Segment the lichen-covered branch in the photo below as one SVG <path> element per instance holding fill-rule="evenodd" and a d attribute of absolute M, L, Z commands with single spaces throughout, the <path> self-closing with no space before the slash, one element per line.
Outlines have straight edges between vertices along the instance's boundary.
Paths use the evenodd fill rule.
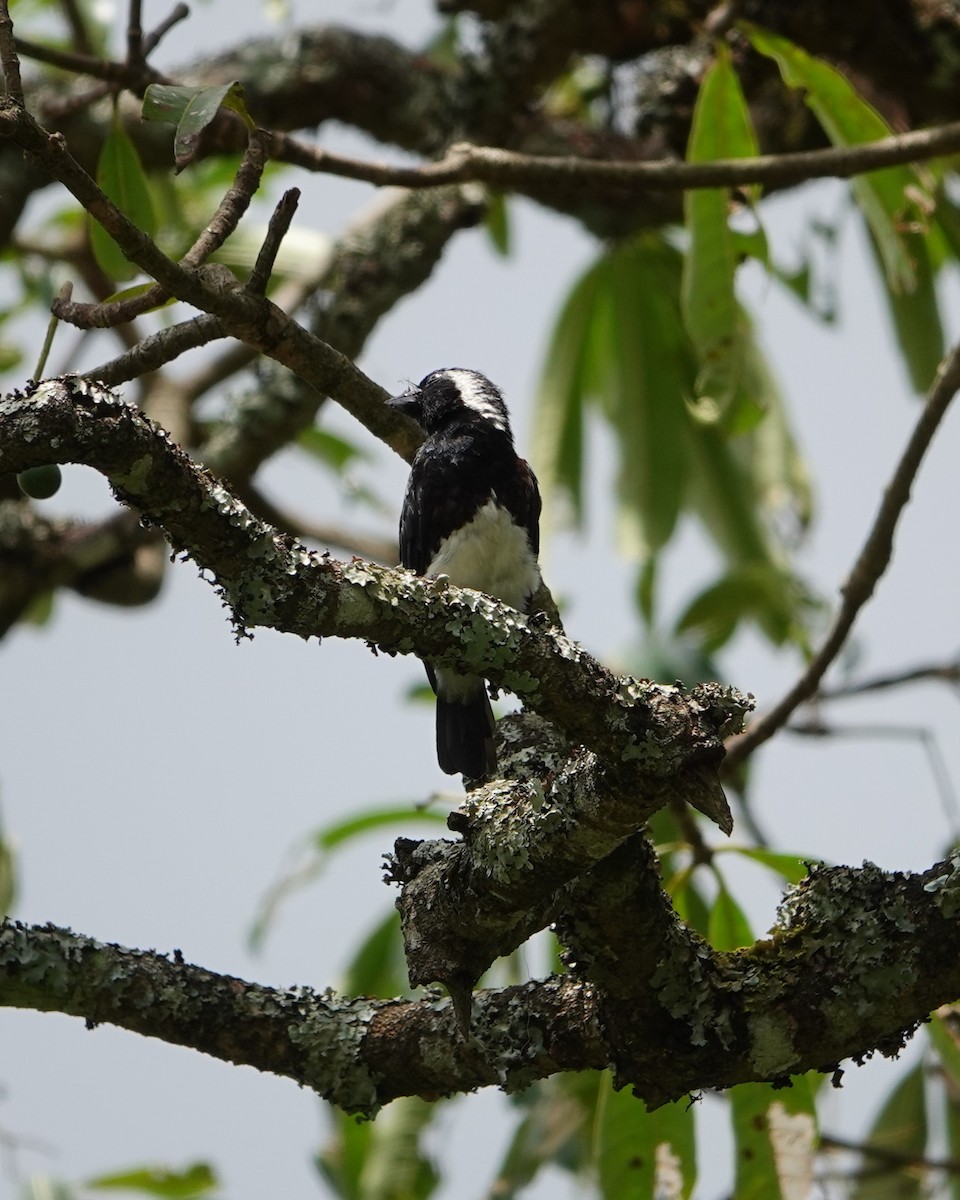
<path fill-rule="evenodd" d="M 614 974 L 587 955 L 570 975 L 475 995 L 469 1037 L 458 1032 L 451 1004 L 435 995 L 421 1000 L 369 1000 L 294 988 L 282 992 L 187 965 L 179 958 L 109 946 L 55 927 L 32 928 L 8 921 L 0 925 L 0 1005 L 61 1012 L 117 1026 L 295 1079 L 351 1112 L 370 1112 L 400 1095 L 442 1096 L 492 1085 L 515 1091 L 558 1071 L 614 1066 L 621 1085 L 632 1085 L 651 1107 L 697 1090 L 756 1080 L 779 1082 L 808 1070 L 833 1071 L 846 1057 L 861 1061 L 875 1052 L 894 1055 L 930 1011 L 960 993 L 960 864 L 954 857 L 918 875 L 887 874 L 876 867 L 816 869 L 784 899 L 772 937 L 736 953 L 718 954 L 661 907 L 650 921 L 641 904 L 650 898 L 650 877 L 641 847 L 626 844 L 610 880 L 596 878 L 593 900 L 609 910 L 613 887 L 622 906 L 615 941 L 625 950 L 632 939 L 637 957 L 621 959 Z M 627 868 L 639 849 L 638 884 Z"/>
<path fill-rule="evenodd" d="M 232 607 L 239 627 L 264 625 L 307 637 L 337 636 L 364 639 L 391 653 L 414 653 L 443 665 L 457 665 L 510 690 L 565 731 L 572 742 L 587 746 L 630 778 L 657 781 L 659 789 L 687 769 L 716 769 L 722 756 L 721 737 L 740 724 L 749 704 L 739 693 L 709 684 L 691 691 L 614 676 L 580 647 L 533 618 L 527 618 L 481 594 L 454 588 L 444 579 L 424 579 L 361 562 L 343 563 L 311 552 L 258 519 L 207 472 L 197 467 L 158 427 L 114 393 L 77 378 L 45 382 L 30 392 L 0 401 L 0 471 L 19 471 L 48 461 L 77 462 L 95 467 L 108 477 L 121 497 L 165 530 L 172 544 L 211 572 Z"/>

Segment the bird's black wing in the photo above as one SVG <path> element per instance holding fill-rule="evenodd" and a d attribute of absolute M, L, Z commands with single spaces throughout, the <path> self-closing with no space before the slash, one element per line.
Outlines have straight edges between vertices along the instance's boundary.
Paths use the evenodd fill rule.
<path fill-rule="evenodd" d="M 464 449 L 470 444 L 464 439 L 452 439 L 440 447 L 428 441 L 421 446 L 412 465 L 401 515 L 399 536 L 401 564 L 419 574 L 424 574 L 444 539 L 467 523 L 475 514 L 477 507 L 489 496 L 490 486 L 481 478 L 473 478 L 469 456 Z"/>
<path fill-rule="evenodd" d="M 519 510 L 516 515 L 527 532 L 531 547 L 535 555 L 539 554 L 540 537 L 539 523 L 542 507 L 542 501 L 536 477 L 526 460 L 518 459 L 519 499 Z"/>

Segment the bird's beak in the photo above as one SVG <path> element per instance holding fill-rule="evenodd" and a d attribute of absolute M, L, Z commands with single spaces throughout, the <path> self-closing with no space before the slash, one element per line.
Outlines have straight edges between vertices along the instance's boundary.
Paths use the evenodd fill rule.
<path fill-rule="evenodd" d="M 388 407 L 415 420 L 419 423 L 421 415 L 421 393 L 417 391 L 412 391 L 390 398 L 387 402 Z"/>

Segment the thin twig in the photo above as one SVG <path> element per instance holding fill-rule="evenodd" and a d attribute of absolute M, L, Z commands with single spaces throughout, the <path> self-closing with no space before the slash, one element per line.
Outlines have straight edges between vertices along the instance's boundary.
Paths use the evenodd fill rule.
<path fill-rule="evenodd" d="M 120 85 L 140 95 L 149 83 L 172 83 L 168 77 L 143 64 L 135 68 L 128 63 L 102 59 L 84 54 L 57 49 L 25 38 L 16 37 L 16 49 L 23 56 L 75 74 L 85 75 L 113 85 Z"/>
<path fill-rule="evenodd" d="M 818 691 L 815 698 L 818 702 L 836 700 L 924 681 L 938 681 L 956 685 L 960 684 L 960 657 L 948 663 L 928 664 L 835 687 Z"/>
<path fill-rule="evenodd" d="M 297 187 L 284 192 L 271 217 L 266 235 L 247 283 L 247 289 L 255 294 L 264 295 L 282 242 L 288 231 L 299 202 L 301 193 Z"/>
<path fill-rule="evenodd" d="M 843 646 L 860 611 L 870 598 L 892 557 L 893 538 L 900 517 L 910 497 L 911 488 L 925 453 L 960 384 L 960 347 L 959 343 L 941 363 L 917 422 L 883 496 L 878 512 L 858 557 L 841 589 L 842 600 L 832 626 L 821 647 L 800 677 L 776 705 L 751 723 L 744 732 L 727 740 L 725 769 L 732 769 L 781 728 L 800 705 L 815 693 L 823 676 Z"/>
<path fill-rule="evenodd" d="M 178 264 L 182 267 L 195 270 L 220 248 L 242 219 L 260 182 L 266 159 L 262 135 L 256 130 L 251 132 L 246 152 L 232 184 L 222 199 L 210 221 Z M 169 290 L 158 284 L 138 295 L 109 303 L 54 302 L 53 311 L 62 319 L 80 328 L 113 328 L 164 304 L 172 296 Z"/>
<path fill-rule="evenodd" d="M 825 738 L 833 737 L 878 738 L 885 740 L 904 738 L 918 741 L 928 761 L 944 815 L 954 840 L 960 837 L 960 807 L 949 771 L 936 736 L 930 729 L 920 726 L 907 726 L 878 723 L 864 725 L 827 723 L 815 718 L 803 722 L 791 722 L 785 727 L 787 731 L 798 735 Z"/>
<path fill-rule="evenodd" d="M 176 5 L 167 18 L 156 26 L 154 30 L 144 38 L 143 47 L 144 58 L 148 57 L 170 30 L 189 16 L 190 11 L 186 3 L 181 2 Z"/>
<path fill-rule="evenodd" d="M 20 64 L 16 46 L 13 23 L 9 13 L 8 0 L 0 0 L 0 63 L 3 73 L 7 95 L 18 104 L 24 106 L 24 96 L 20 71 Z"/>
<path fill-rule="evenodd" d="M 130 351 L 99 366 L 83 372 L 85 378 L 94 379 L 110 387 L 138 378 L 146 372 L 157 370 L 178 358 L 187 351 L 228 336 L 218 318 L 203 314 L 144 338 Z"/>
<path fill-rule="evenodd" d="M 142 0 L 130 0 L 127 30 L 127 64 L 136 69 L 140 69 L 144 65 L 145 59 L 142 22 Z"/>
<path fill-rule="evenodd" d="M 941 1171 L 953 1174 L 960 1174 L 960 1159 L 937 1159 L 927 1158 L 920 1154 L 905 1153 L 889 1147 L 880 1146 L 866 1142 L 860 1143 L 832 1135 L 820 1134 L 819 1143 L 820 1150 L 837 1150 L 854 1152 L 869 1158 L 873 1158 L 890 1166 L 907 1167 L 921 1167 L 933 1171 Z"/>
<path fill-rule="evenodd" d="M 435 187 L 444 184 L 480 181 L 501 187 L 576 181 L 605 183 L 643 190 L 677 190 L 757 184 L 782 186 L 820 177 L 849 177 L 889 167 L 950 154 L 960 149 L 960 121 L 932 129 L 911 131 L 865 144 L 702 163 L 687 163 L 673 159 L 653 161 L 599 160 L 570 156 L 535 156 L 498 148 L 461 143 L 453 146 L 441 161 L 414 167 L 365 161 L 337 155 L 281 134 L 272 134 L 271 155 L 310 170 L 363 181 L 380 186 L 393 185 L 411 188 Z"/>
<path fill-rule="evenodd" d="M 86 20 L 76 0 L 60 0 L 60 5 L 70 30 L 70 41 L 78 51 L 89 54 L 93 54 L 93 48 Z"/>
<path fill-rule="evenodd" d="M 42 379 L 59 321 L 58 316 L 52 312 L 48 325 L 47 331 L 33 375 L 33 379 L 38 381 Z M 66 302 L 70 300 L 72 294 L 73 284 L 69 280 L 63 284 L 59 293 L 59 299 Z"/>

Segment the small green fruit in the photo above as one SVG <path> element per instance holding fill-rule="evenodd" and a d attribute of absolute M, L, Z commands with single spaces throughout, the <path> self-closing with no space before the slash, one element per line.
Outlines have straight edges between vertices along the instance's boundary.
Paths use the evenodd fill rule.
<path fill-rule="evenodd" d="M 24 494 L 34 499 L 46 499 L 52 497 L 60 488 L 62 477 L 60 465 L 50 464 L 24 470 L 18 476 L 18 483 L 21 490 Z"/>

